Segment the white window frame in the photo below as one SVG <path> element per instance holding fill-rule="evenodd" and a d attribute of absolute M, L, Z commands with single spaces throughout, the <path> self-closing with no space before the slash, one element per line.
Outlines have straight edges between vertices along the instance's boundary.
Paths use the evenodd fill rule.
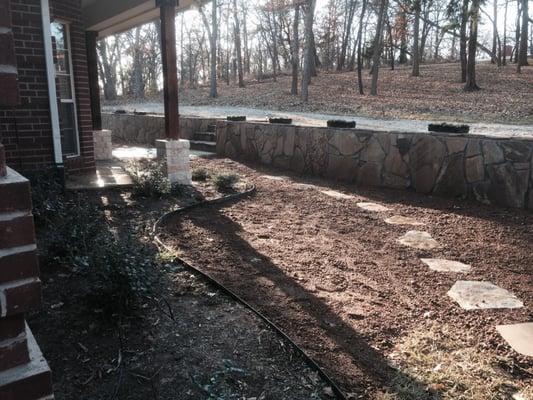
<path fill-rule="evenodd" d="M 60 103 L 69 104 L 73 104 L 74 116 L 74 128 L 76 139 L 77 150 L 76 153 L 69 153 L 64 156 L 68 158 L 78 157 L 81 155 L 80 140 L 80 135 L 78 123 L 77 98 L 76 97 L 74 73 L 74 66 L 72 60 L 71 31 L 70 27 L 71 23 L 60 19 L 55 19 L 51 23 L 57 23 L 62 24 L 65 28 L 66 43 L 68 54 L 68 58 L 71 92 L 71 99 L 64 99 L 58 96 Z M 54 64 L 54 69 L 56 80 L 58 76 L 67 76 L 67 74 L 58 73 Z"/>

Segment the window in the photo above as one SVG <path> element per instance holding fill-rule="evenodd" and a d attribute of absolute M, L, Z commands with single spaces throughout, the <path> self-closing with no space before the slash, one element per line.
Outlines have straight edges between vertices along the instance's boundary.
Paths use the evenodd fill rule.
<path fill-rule="evenodd" d="M 61 22 L 55 21 L 51 23 L 52 42 L 54 53 L 54 58 L 56 82 L 58 95 L 61 138 L 63 153 L 68 156 L 74 156 L 79 155 L 79 137 L 77 121 L 76 102 L 74 87 L 74 80 L 72 66 L 72 60 L 70 40 L 70 28 L 68 24 Z"/>

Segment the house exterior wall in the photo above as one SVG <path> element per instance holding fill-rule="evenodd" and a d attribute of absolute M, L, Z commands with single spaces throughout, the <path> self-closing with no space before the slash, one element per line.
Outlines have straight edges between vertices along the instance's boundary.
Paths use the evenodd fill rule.
<path fill-rule="evenodd" d="M 11 20 L 18 73 L 19 105 L 12 107 L 0 107 L 0 141 L 5 145 L 7 164 L 22 171 L 28 171 L 48 168 L 54 166 L 54 155 L 44 48 L 40 0 L 10 0 Z M 64 162 L 68 172 L 82 172 L 94 170 L 93 140 L 84 28 L 82 23 L 81 0 L 50 0 L 50 13 L 52 18 L 71 23 L 71 41 L 80 144 L 80 157 L 66 158 Z"/>

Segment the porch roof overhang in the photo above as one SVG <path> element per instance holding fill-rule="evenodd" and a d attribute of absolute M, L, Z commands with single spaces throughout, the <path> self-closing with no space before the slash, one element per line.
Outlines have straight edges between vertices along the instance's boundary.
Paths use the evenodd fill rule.
<path fill-rule="evenodd" d="M 82 8 L 86 30 L 97 32 L 99 38 L 126 31 L 132 28 L 155 20 L 159 18 L 160 12 L 155 0 L 82 0 Z M 207 0 L 178 0 L 177 12 L 184 11 L 194 5 L 203 3 Z"/>

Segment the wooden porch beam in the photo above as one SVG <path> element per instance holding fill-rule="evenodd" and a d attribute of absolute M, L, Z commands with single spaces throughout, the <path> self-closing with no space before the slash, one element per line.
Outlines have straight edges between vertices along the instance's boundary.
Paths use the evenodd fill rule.
<path fill-rule="evenodd" d="M 91 108 L 92 118 L 93 130 L 102 130 L 102 120 L 101 111 L 100 94 L 97 51 L 97 42 L 98 32 L 86 31 L 86 38 L 87 64 L 88 70 L 89 84 Z"/>
<path fill-rule="evenodd" d="M 178 4 L 178 0 L 156 0 L 156 4 L 160 8 L 161 28 L 161 45 L 163 73 L 164 91 L 165 127 L 166 138 L 176 140 L 180 138 L 179 125 L 178 94 L 177 62 L 176 47 L 176 35 L 175 22 L 176 8 Z"/>

